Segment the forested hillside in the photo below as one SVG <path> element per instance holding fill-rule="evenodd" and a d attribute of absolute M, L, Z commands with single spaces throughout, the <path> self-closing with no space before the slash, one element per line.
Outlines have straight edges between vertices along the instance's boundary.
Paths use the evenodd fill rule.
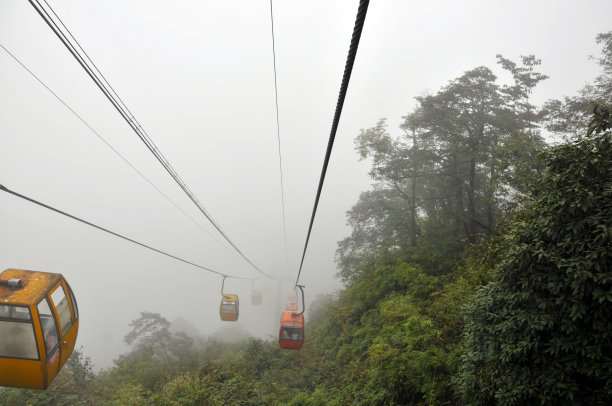
<path fill-rule="evenodd" d="M 115 360 L 115 366 L 95 374 L 85 349 L 75 352 L 52 386 L 44 392 L 10 389 L 1 392 L 0 405 L 151 405 L 323 405 L 381 405 L 434 404 L 439 405 L 612 404 L 612 117 L 612 32 L 599 35 L 601 75 L 574 96 L 536 106 L 529 99 L 534 90 L 547 76 L 538 71 L 540 62 L 534 55 L 514 62 L 498 54 L 498 63 L 505 76 L 498 79 L 489 67 L 477 67 L 452 80 L 433 94 L 416 98 L 416 107 L 405 116 L 399 132 L 388 128 L 384 119 L 359 133 L 355 142 L 358 155 L 372 163 L 370 174 L 376 185 L 363 193 L 347 215 L 352 234 L 339 243 L 336 260 L 344 289 L 337 294 L 317 298 L 306 315 L 306 341 L 301 351 L 281 351 L 276 342 L 249 338 L 233 343 L 175 333 L 163 315 L 143 312 L 125 339 L 133 350 Z M 564 142 L 550 147 L 543 134 L 563 136 Z"/>

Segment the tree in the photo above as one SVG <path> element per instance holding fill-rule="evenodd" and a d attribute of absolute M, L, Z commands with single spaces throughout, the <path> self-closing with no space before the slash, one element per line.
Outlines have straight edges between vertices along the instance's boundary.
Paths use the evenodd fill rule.
<path fill-rule="evenodd" d="M 194 343 L 193 339 L 183 332 L 172 333 L 170 330 L 171 323 L 158 313 L 144 312 L 140 312 L 141 316 L 137 319 L 130 322 L 131 331 L 124 337 L 124 341 L 130 345 L 137 343 L 137 349 L 148 347 L 152 349 L 154 354 L 166 363 L 176 363 L 180 364 L 192 361 L 192 357 L 194 349 Z"/>
<path fill-rule="evenodd" d="M 590 134 L 571 143 L 553 148 L 544 154 L 546 169 L 541 180 L 532 189 L 534 200 L 514 219 L 505 235 L 501 259 L 495 270 L 498 279 L 480 290 L 467 309 L 463 365 L 458 381 L 462 386 L 465 396 L 475 404 L 585 404 L 612 404 L 612 240 L 612 136 L 608 114 L 600 114 L 591 124 Z"/>
<path fill-rule="evenodd" d="M 532 152 L 543 148 L 545 144 L 537 128 L 538 114 L 528 98 L 536 85 L 547 77 L 535 71 L 540 61 L 533 56 L 522 57 L 520 65 L 498 55 L 498 63 L 513 79 L 512 85 L 501 85 L 491 70 L 485 67 L 478 67 L 467 72 L 440 89 L 436 94 L 416 98 L 418 106 L 404 118 L 401 136 L 394 138 L 389 135 L 385 119 L 380 120 L 375 127 L 361 131 L 355 142 L 361 158 L 372 158 L 371 178 L 379 182 L 374 190 L 362 194 L 359 201 L 348 213 L 348 222 L 353 228 L 353 235 L 339 243 L 336 259 L 341 269 L 340 276 L 346 281 L 364 270 L 363 263 L 369 263 L 372 253 L 412 252 L 413 258 L 439 272 L 442 267 L 432 261 L 431 250 L 417 248 L 438 245 L 442 239 L 448 248 L 440 260 L 456 257 L 467 244 L 493 235 L 498 221 L 515 207 L 538 163 Z"/>
<path fill-rule="evenodd" d="M 586 132 L 588 119 L 595 105 L 606 106 L 612 106 L 612 31 L 601 33 L 596 36 L 596 42 L 602 46 L 602 57 L 594 58 L 602 69 L 602 73 L 594 79 L 593 83 L 586 85 L 578 91 L 578 95 L 570 97 L 566 96 L 561 100 L 549 100 L 544 106 L 540 114 L 544 119 L 548 130 L 562 135 L 566 137 L 577 137 Z"/>

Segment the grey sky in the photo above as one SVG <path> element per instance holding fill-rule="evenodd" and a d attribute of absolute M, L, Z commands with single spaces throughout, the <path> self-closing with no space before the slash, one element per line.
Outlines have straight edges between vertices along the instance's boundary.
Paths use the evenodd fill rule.
<path fill-rule="evenodd" d="M 274 3 L 281 131 L 290 269 L 286 270 L 282 234 L 269 12 L 268 1 L 121 1 L 75 2 L 52 0 L 54 8 L 192 190 L 240 248 L 264 270 L 295 278 L 315 193 L 356 12 L 357 1 L 278 1 Z M 437 89 L 465 71 L 484 64 L 497 72 L 495 54 L 514 59 L 531 53 L 542 59 L 541 71 L 551 77 L 536 89 L 535 103 L 571 94 L 597 74 L 599 68 L 587 56 L 599 53 L 593 37 L 611 29 L 612 1 L 373 1 L 370 6 L 302 277 L 308 298 L 338 289 L 333 258 L 337 241 L 349 234 L 344 214 L 370 185 L 367 162 L 359 162 L 352 143 L 360 128 L 372 127 L 380 117 L 387 117 L 392 133 L 414 105 L 413 97 Z M 257 275 L 244 261 L 197 228 L 132 171 L 17 64 L 0 49 L 0 183 L 133 238 L 226 273 L 250 277 Z M 170 320 L 180 316 L 208 335 L 224 326 L 217 316 L 221 278 L 145 250 L 6 195 L 0 194 L 0 266 L 64 273 L 75 292 L 82 313 L 79 343 L 99 366 L 106 366 L 126 346 L 120 345 L 129 321 L 145 310 L 159 312 Z M 26 1 L 0 0 L 0 42 L 5 45 L 168 195 L 212 233 L 211 229 Z M 268 300 L 263 308 L 249 306 L 249 282 L 228 281 L 227 289 L 241 294 L 241 324 L 260 337 L 275 333 L 276 306 Z M 269 296 L 277 288 L 267 286 Z"/>

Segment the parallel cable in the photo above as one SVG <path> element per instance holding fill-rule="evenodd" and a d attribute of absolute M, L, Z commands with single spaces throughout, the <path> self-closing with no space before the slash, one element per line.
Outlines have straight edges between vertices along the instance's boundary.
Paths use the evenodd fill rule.
<path fill-rule="evenodd" d="M 66 36 L 46 10 L 38 0 L 28 0 L 34 8 L 90 77 L 136 134 L 189 198 L 209 221 L 233 248 L 239 254 L 255 269 L 260 273 L 272 279 L 272 276 L 264 272 L 251 261 L 235 244 L 216 222 L 187 186 L 141 126 L 127 108 L 123 108 L 121 104 L 108 89 L 102 81 L 96 74 L 76 48 Z M 53 10 L 47 3 L 48 6 L 64 27 L 66 27 Z M 91 65 L 96 65 L 90 59 Z M 95 66 L 96 72 L 100 70 Z"/>
<path fill-rule="evenodd" d="M 309 227 L 295 285 L 298 285 L 312 229 L 320 197 L 330 157 L 345 99 L 355 59 L 369 4 L 369 0 L 360 0 L 359 6 L 344 71 L 334 117 L 322 170 L 312 213 Z"/>
<path fill-rule="evenodd" d="M 240 277 L 228 275 L 195 263 L 181 258 L 145 244 L 90 222 L 75 216 L 51 206 L 31 198 L 9 189 L 6 187 L 0 184 L 0 190 L 25 200 L 75 220 L 112 235 L 148 249 L 169 257 L 182 262 L 218 275 L 235 279 L 251 280 L 253 278 Z"/>
<path fill-rule="evenodd" d="M 287 269 L 289 269 L 287 246 L 286 219 L 285 212 L 284 186 L 283 177 L 281 143 L 280 133 L 279 110 L 278 97 L 277 74 L 276 64 L 275 41 L 274 26 L 273 7 L 272 0 L 270 0 L 271 31 L 274 74 L 275 101 L 276 109 L 277 136 L 278 142 L 279 166 L 280 177 L 281 195 L 282 207 L 283 229 L 284 242 L 285 254 Z"/>
<path fill-rule="evenodd" d="M 1 43 L 0 42 L 0 47 L 10 56 L 26 71 L 35 79 L 50 93 L 62 104 L 80 121 L 122 160 L 130 167 L 144 180 L 159 193 L 178 210 L 204 232 L 212 239 L 225 249 L 230 250 L 227 246 L 218 241 L 215 237 L 191 216 L 187 213 L 176 203 L 160 189 L 138 169 L 126 158 L 103 137 L 56 93 L 34 73 L 20 60 Z"/>

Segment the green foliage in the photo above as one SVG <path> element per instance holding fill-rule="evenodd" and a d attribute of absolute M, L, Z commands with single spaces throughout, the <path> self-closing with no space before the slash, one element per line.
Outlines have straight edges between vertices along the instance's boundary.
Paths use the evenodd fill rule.
<path fill-rule="evenodd" d="M 594 79 L 593 83 L 585 85 L 576 96 L 565 97 L 561 100 L 551 100 L 546 103 L 539 114 L 544 119 L 547 130 L 572 138 L 579 137 L 587 132 L 587 124 L 592 113 L 593 106 L 612 106 L 612 31 L 596 35 L 596 42 L 602 46 L 602 57 L 594 58 L 602 68 L 602 73 Z"/>
<path fill-rule="evenodd" d="M 512 77 L 513 85 L 501 85 L 490 69 L 479 67 L 466 72 L 432 95 L 416 98 L 418 104 L 414 111 L 407 115 L 401 128 L 405 134 L 397 138 L 390 137 L 384 118 L 374 127 L 361 131 L 356 140 L 356 148 L 362 158 L 370 158 L 372 162 L 371 177 L 378 182 L 374 190 L 362 193 L 358 202 L 348 213 L 348 222 L 352 227 L 352 235 L 340 242 L 336 258 L 343 281 L 348 282 L 370 267 L 373 253 L 394 257 L 400 254 L 403 259 L 417 262 L 434 274 L 448 272 L 467 244 L 489 237 L 494 234 L 498 222 L 516 206 L 534 172 L 541 165 L 533 152 L 544 148 L 544 143 L 536 126 L 539 117 L 529 99 L 531 92 L 546 76 L 534 71 L 541 62 L 533 56 L 522 57 L 520 65 L 498 55 L 499 64 Z"/>
<path fill-rule="evenodd" d="M 475 404 L 487 404 L 494 402 L 505 404 L 610 404 L 612 400 L 612 291 L 612 159 L 612 133 L 605 132 L 554 148 L 545 154 L 546 170 L 534 189 L 534 199 L 521 214 L 514 219 L 505 237 L 507 242 L 496 270 L 497 280 L 480 290 L 467 310 L 464 363 L 459 380 L 467 397 Z"/>

